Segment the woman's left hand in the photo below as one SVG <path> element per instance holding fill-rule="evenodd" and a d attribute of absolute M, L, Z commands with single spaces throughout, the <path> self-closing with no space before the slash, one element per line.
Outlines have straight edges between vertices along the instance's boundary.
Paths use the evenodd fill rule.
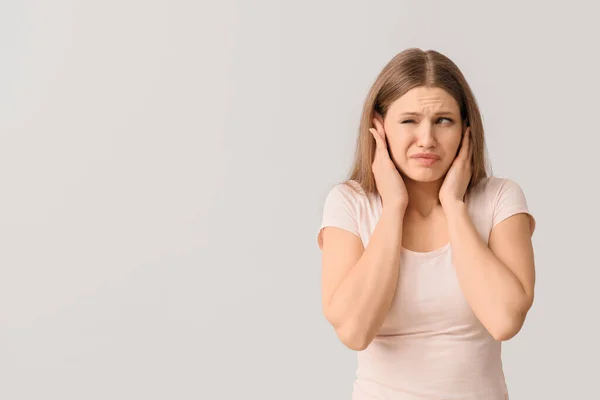
<path fill-rule="evenodd" d="M 470 127 L 467 127 L 463 136 L 461 148 L 458 155 L 453 162 L 444 180 L 439 193 L 439 198 L 443 208 L 464 201 L 464 196 L 470 180 L 472 172 L 471 164 L 472 158 L 472 153 L 470 145 Z"/>

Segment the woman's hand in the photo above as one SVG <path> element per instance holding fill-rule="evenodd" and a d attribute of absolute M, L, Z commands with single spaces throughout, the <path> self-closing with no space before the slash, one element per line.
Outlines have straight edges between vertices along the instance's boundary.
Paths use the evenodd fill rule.
<path fill-rule="evenodd" d="M 384 205 L 389 205 L 401 207 L 405 209 L 408 204 L 408 193 L 404 182 L 389 154 L 385 131 L 383 126 L 377 118 L 373 118 L 374 128 L 370 128 L 369 130 L 375 138 L 376 144 L 375 154 L 372 169 L 380 196 Z"/>
<path fill-rule="evenodd" d="M 453 162 L 444 180 L 439 192 L 439 198 L 443 208 L 446 209 L 447 207 L 464 201 L 464 196 L 470 180 L 472 173 L 471 163 L 472 159 L 472 151 L 470 145 L 470 127 L 467 127 L 463 136 L 461 148 L 458 155 Z"/>

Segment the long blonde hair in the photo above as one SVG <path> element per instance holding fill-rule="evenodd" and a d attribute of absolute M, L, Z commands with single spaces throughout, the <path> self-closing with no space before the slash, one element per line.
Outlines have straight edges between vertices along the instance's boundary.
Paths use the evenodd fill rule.
<path fill-rule="evenodd" d="M 465 78 L 456 64 L 443 54 L 433 50 L 424 51 L 417 48 L 409 48 L 396 55 L 382 70 L 371 87 L 365 100 L 360 121 L 353 164 L 350 174 L 345 184 L 351 180 L 356 181 L 366 193 L 378 193 L 372 169 L 376 145 L 373 137 L 369 130 L 373 125 L 372 121 L 377 111 L 384 119 L 391 104 L 397 99 L 413 88 L 420 86 L 441 88 L 448 92 L 458 103 L 462 120 L 466 120 L 471 128 L 471 146 L 473 150 L 472 167 L 472 176 L 467 191 L 467 195 L 471 188 L 488 176 L 488 172 L 491 168 L 488 163 L 483 124 L 479 108 L 474 96 Z M 353 185 L 348 185 L 353 189 Z"/>

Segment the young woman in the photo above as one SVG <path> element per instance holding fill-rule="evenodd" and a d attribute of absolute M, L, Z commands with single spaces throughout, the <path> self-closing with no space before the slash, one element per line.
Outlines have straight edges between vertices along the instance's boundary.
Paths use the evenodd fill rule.
<path fill-rule="evenodd" d="M 482 119 L 474 95 L 458 67 L 442 53 L 412 48 L 399 53 L 382 70 L 367 96 L 360 123 L 355 161 L 349 179 L 333 186 L 325 199 L 321 226 L 317 238 L 322 254 L 322 300 L 324 314 L 343 344 L 358 352 L 358 364 L 352 399 L 450 399 L 505 400 L 508 396 L 501 358 L 501 342 L 512 338 L 521 328 L 534 299 L 535 269 L 531 237 L 535 228 L 535 220 L 529 211 L 523 191 L 515 181 L 488 175 Z"/>

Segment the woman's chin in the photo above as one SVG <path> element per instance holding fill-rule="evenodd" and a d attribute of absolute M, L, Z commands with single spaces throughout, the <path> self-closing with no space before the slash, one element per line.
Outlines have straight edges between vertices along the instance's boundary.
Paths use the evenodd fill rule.
<path fill-rule="evenodd" d="M 438 171 L 431 169 L 425 169 L 418 171 L 408 171 L 403 173 L 402 175 L 407 178 L 413 181 L 423 183 L 428 183 L 435 182 L 443 178 L 444 174 Z"/>

